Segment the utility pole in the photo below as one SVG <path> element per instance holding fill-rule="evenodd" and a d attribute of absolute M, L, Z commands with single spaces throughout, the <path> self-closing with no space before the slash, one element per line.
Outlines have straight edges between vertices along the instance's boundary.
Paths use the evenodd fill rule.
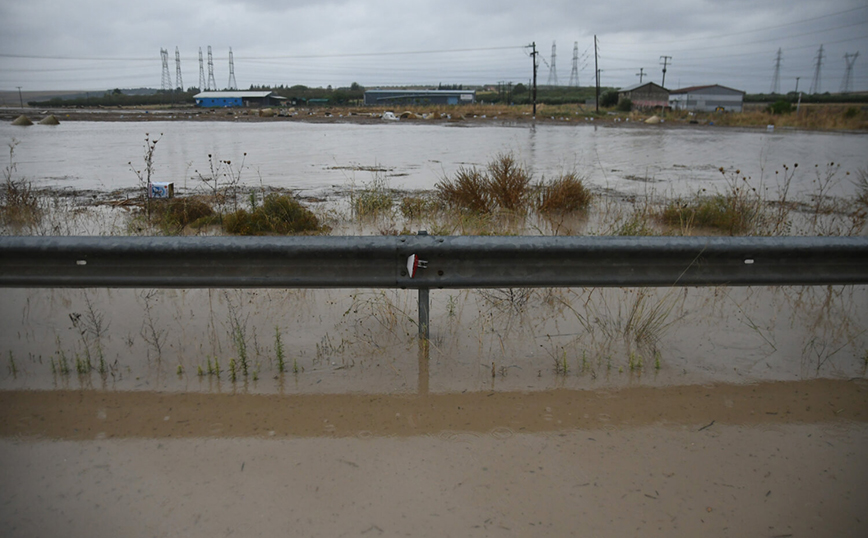
<path fill-rule="evenodd" d="M 535 42 L 531 43 L 532 51 L 531 56 L 533 63 L 533 73 L 532 92 L 533 112 L 533 116 L 535 120 L 537 105 L 537 67 L 538 69 L 537 58 L 538 52 L 536 51 Z"/>
<path fill-rule="evenodd" d="M 22 86 L 17 86 L 18 91 L 19 95 L 20 105 L 22 109 L 24 108 L 23 101 L 23 99 L 21 91 Z"/>
<path fill-rule="evenodd" d="M 640 68 L 640 72 L 636 74 L 636 75 L 640 77 L 640 86 L 643 82 L 644 72 L 644 68 Z"/>
<path fill-rule="evenodd" d="M 600 87 L 600 73 L 598 65 L 598 48 L 597 37 L 595 34 L 594 39 L 595 61 L 595 75 L 596 79 L 595 86 L 595 111 L 599 113 Z"/>
<path fill-rule="evenodd" d="M 797 115 L 800 109 L 801 95 L 801 94 L 798 90 L 800 77 L 796 77 L 796 84 L 795 91 L 798 95 L 797 110 L 796 109 Z"/>
<path fill-rule="evenodd" d="M 660 57 L 663 61 L 663 67 L 662 71 L 663 75 L 662 82 L 661 86 L 665 88 L 665 78 L 667 70 L 667 68 L 669 61 L 673 58 L 670 56 L 660 56 Z"/>

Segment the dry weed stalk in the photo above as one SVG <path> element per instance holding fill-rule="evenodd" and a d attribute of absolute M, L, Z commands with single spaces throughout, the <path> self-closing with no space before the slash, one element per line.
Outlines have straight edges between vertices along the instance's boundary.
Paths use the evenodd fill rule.
<path fill-rule="evenodd" d="M 4 168 L 3 177 L 3 201 L 0 207 L 0 220 L 5 225 L 17 228 L 25 226 L 33 227 L 39 223 L 42 213 L 38 195 L 33 191 L 31 183 L 15 178 L 17 170 L 17 164 L 14 159 L 14 151 L 19 142 L 14 139 L 8 144 L 9 150 L 9 164 Z"/>

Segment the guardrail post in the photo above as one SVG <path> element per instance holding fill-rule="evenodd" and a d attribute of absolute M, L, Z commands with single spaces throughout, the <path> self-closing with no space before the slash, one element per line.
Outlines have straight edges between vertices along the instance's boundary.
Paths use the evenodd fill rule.
<path fill-rule="evenodd" d="M 419 331 L 419 338 L 427 341 L 429 338 L 429 328 L 430 306 L 429 288 L 425 287 L 418 289 Z M 421 230 L 416 234 L 419 236 L 427 236 L 428 234 L 426 230 Z"/>
<path fill-rule="evenodd" d="M 419 323 L 419 337 L 425 340 L 429 340 L 429 315 L 430 311 L 429 294 L 429 288 L 419 288 L 418 293 Z"/>

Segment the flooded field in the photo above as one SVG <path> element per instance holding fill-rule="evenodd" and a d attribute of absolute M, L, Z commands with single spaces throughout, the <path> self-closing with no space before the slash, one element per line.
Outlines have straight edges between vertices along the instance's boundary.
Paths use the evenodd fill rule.
<path fill-rule="evenodd" d="M 178 536 L 252 535 L 359 536 L 626 535 L 657 536 L 863 536 L 868 534 L 868 457 L 868 286 L 662 288 L 431 290 L 431 341 L 419 342 L 415 290 L 0 289 L 0 523 L 6 536 Z M 199 194 L 209 153 L 237 164 L 244 187 L 288 189 L 306 197 L 333 234 L 399 233 L 407 229 L 453 229 L 455 233 L 614 234 L 632 230 L 653 199 L 725 190 L 730 179 L 748 176 L 751 188 L 778 190 L 782 165 L 799 165 L 777 233 L 863 235 L 864 219 L 847 207 L 859 188 L 853 179 L 865 165 L 866 135 L 693 129 L 575 126 L 482 126 L 68 122 L 55 127 L 0 128 L 0 140 L 15 140 L 15 173 L 45 192 L 76 191 L 77 202 L 53 205 L 30 233 L 144 233 L 134 207 L 97 205 L 87 201 L 134 196 L 138 181 L 128 162 L 141 163 L 145 133 L 162 134 L 155 155 L 155 180 L 174 181 L 179 194 Z M 369 220 L 357 218 L 346 195 L 377 177 L 394 189 L 426 191 L 461 167 L 483 165 L 500 152 L 511 152 L 539 178 L 576 170 L 599 196 L 588 216 L 550 220 L 540 217 L 455 223 L 407 218 L 396 210 Z"/>
<path fill-rule="evenodd" d="M 138 182 L 128 163 L 141 164 L 145 135 L 160 139 L 154 158 L 156 181 L 173 181 L 181 194 L 203 189 L 197 173 L 208 170 L 208 155 L 244 166 L 241 183 L 254 187 L 262 185 L 295 190 L 304 195 L 319 195 L 372 180 L 371 169 L 382 170 L 393 188 L 424 191 L 462 166 L 483 165 L 496 153 L 511 152 L 539 178 L 575 170 L 595 188 L 640 195 L 652 190 L 667 195 L 692 194 L 701 189 L 716 190 L 726 182 L 718 169 L 741 170 L 757 188 L 778 188 L 775 172 L 796 164 L 809 170 L 818 165 L 824 173 L 829 162 L 841 165 L 841 176 L 867 166 L 865 155 L 868 135 L 860 133 L 772 132 L 749 130 L 655 126 L 550 125 L 526 126 L 391 124 L 377 125 L 286 123 L 178 122 L 65 122 L 57 126 L 18 127 L 0 124 L 0 140 L 5 146 L 13 139 L 20 141 L 14 152 L 19 174 L 39 188 L 62 188 L 83 191 L 110 191 L 136 188 Z M 815 192 L 814 173 L 799 174 L 790 193 L 797 196 Z M 845 180 L 836 183 L 830 195 L 843 196 L 855 192 L 853 183 Z"/>

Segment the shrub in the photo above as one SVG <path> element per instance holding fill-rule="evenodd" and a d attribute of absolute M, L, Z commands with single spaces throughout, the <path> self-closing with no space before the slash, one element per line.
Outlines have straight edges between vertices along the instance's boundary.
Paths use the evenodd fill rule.
<path fill-rule="evenodd" d="M 359 217 L 373 216 L 388 212 L 392 209 L 393 203 L 392 195 L 386 183 L 386 180 L 380 177 L 375 177 L 375 179 L 362 190 L 358 194 L 354 193 L 352 198 L 353 208 Z"/>
<path fill-rule="evenodd" d="M 768 107 L 767 111 L 775 115 L 788 114 L 793 111 L 793 105 L 789 101 L 783 100 L 779 100 L 772 104 Z"/>
<path fill-rule="evenodd" d="M 195 226 L 210 219 L 215 213 L 209 204 L 198 198 L 172 198 L 154 206 L 153 211 L 157 214 L 161 228 L 167 233 L 178 233 L 188 226 Z"/>
<path fill-rule="evenodd" d="M 569 173 L 547 183 L 542 184 L 539 188 L 539 195 L 538 210 L 543 213 L 554 213 L 559 212 L 563 213 L 584 210 L 589 206 L 592 199 L 592 195 L 583 182 L 575 173 Z"/>
<path fill-rule="evenodd" d="M 661 214 L 661 219 L 664 223 L 686 229 L 696 227 L 716 229 L 734 235 L 741 235 L 752 231 L 757 223 L 758 207 L 747 199 L 731 194 L 727 195 L 717 194 L 718 195 L 700 197 L 689 201 L 677 200 L 669 203 L 663 210 Z"/>
<path fill-rule="evenodd" d="M 243 209 L 239 210 L 224 217 L 224 228 L 227 233 L 239 235 L 293 234 L 320 231 L 320 226 L 317 217 L 309 210 L 301 205 L 298 201 L 287 195 L 271 194 L 265 198 L 262 205 L 250 212 Z"/>
<path fill-rule="evenodd" d="M 617 110 L 623 112 L 630 112 L 632 109 L 632 100 L 626 98 L 620 100 L 617 105 Z"/>
<path fill-rule="evenodd" d="M 610 107 L 614 106 L 618 104 L 618 92 L 613 90 L 608 90 L 603 93 L 600 97 L 599 105 L 602 107 Z"/>
<path fill-rule="evenodd" d="M 517 164 L 512 154 L 501 154 L 488 164 L 488 175 L 486 179 L 487 187 L 492 199 L 500 208 L 510 211 L 523 211 L 526 207 L 530 192 L 530 186 L 531 178 L 525 168 Z"/>
<path fill-rule="evenodd" d="M 519 165 L 511 154 L 501 154 L 491 161 L 483 172 L 474 167 L 470 168 L 461 167 L 456 173 L 454 180 L 444 179 L 435 185 L 438 198 L 447 206 L 476 213 L 489 213 L 499 208 L 508 211 L 523 212 L 527 209 L 531 193 L 531 176 L 523 166 Z"/>
<path fill-rule="evenodd" d="M 400 211 L 404 218 L 409 220 L 422 218 L 421 217 L 432 210 L 434 204 L 429 200 L 420 196 L 404 196 L 400 205 Z"/>
<path fill-rule="evenodd" d="M 17 165 L 14 161 L 14 150 L 18 143 L 14 139 L 9 145 L 9 165 L 4 168 L 3 179 L 2 205 L 0 205 L 0 220 L 3 224 L 15 227 L 37 224 L 41 218 L 42 212 L 37 194 L 33 191 L 31 183 L 23 180 L 14 179 Z"/>
<path fill-rule="evenodd" d="M 457 170 L 455 180 L 443 179 L 435 185 L 438 197 L 447 205 L 453 207 L 479 213 L 487 213 L 491 211 L 492 201 L 484 174 L 475 168 L 467 168 L 461 167 Z"/>

